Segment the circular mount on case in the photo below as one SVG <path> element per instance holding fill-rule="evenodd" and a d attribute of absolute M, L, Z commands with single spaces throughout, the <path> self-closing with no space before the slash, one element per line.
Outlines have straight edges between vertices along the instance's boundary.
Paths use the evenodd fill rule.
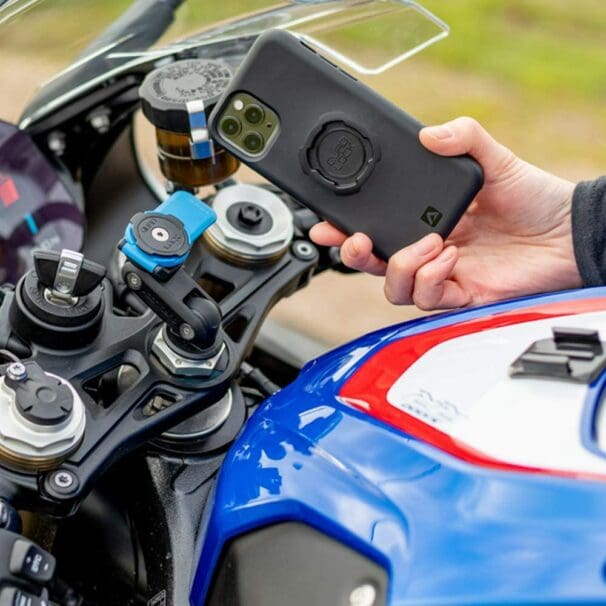
<path fill-rule="evenodd" d="M 380 158 L 379 150 L 360 129 L 343 120 L 331 120 L 323 123 L 313 130 L 300 153 L 300 158 L 304 171 L 313 176 L 323 184 L 338 193 L 350 193 L 358 190 L 371 173 L 376 163 Z"/>

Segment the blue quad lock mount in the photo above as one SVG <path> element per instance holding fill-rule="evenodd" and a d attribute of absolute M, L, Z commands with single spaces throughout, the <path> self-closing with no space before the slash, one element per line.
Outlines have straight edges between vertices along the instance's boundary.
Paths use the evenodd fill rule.
<path fill-rule="evenodd" d="M 151 274 L 173 269 L 182 265 L 188 257 L 192 245 L 216 220 L 216 214 L 211 208 L 191 194 L 184 191 L 177 191 L 153 211 L 142 212 L 135 215 L 127 227 L 120 248 L 124 255 L 134 263 Z"/>
<path fill-rule="evenodd" d="M 127 227 L 119 248 L 126 258 L 122 268 L 122 275 L 127 286 L 166 323 L 161 331 L 162 343 L 173 353 L 185 359 L 206 360 L 214 358 L 225 350 L 220 311 L 216 303 L 207 296 L 197 283 L 182 267 L 190 253 L 193 244 L 216 219 L 216 215 L 212 209 L 193 195 L 179 190 L 154 210 L 140 213 L 134 216 Z"/>

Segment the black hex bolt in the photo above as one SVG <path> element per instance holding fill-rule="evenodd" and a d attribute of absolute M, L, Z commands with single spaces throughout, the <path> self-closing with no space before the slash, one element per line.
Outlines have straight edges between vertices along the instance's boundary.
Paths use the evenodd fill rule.
<path fill-rule="evenodd" d="M 263 216 L 262 210 L 257 206 L 253 204 L 249 204 L 240 208 L 238 215 L 238 219 L 244 224 L 251 227 L 259 225 L 262 220 Z"/>

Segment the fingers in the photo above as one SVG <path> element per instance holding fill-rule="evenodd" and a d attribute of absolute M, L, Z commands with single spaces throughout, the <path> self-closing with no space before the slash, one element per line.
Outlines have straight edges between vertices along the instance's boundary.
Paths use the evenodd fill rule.
<path fill-rule="evenodd" d="M 321 222 L 312 227 L 310 234 L 311 239 L 318 244 L 324 246 L 337 246 L 341 248 L 340 252 L 343 263 L 352 269 L 376 275 L 384 275 L 386 270 L 386 263 L 375 256 L 372 252 L 373 245 L 371 240 L 365 235 L 361 233 L 357 233 L 349 237 L 327 222 Z"/>
<path fill-rule="evenodd" d="M 387 268 L 385 286 L 385 296 L 391 303 L 400 305 L 413 303 L 413 291 L 416 275 L 420 268 L 434 259 L 441 253 L 443 246 L 442 238 L 437 234 L 433 233 L 426 236 L 422 239 L 396 253 L 390 258 Z"/>
<path fill-rule="evenodd" d="M 425 310 L 444 309 L 462 307 L 470 303 L 470 297 L 457 282 L 449 279 L 458 260 L 458 249 L 454 246 L 448 246 L 433 260 L 421 267 L 416 274 L 412 297 L 413 301 L 418 308 Z"/>
<path fill-rule="evenodd" d="M 346 234 L 345 234 L 329 223 L 325 221 L 318 223 L 312 227 L 309 233 L 311 239 L 317 244 L 323 246 L 338 246 L 340 247 L 347 238 Z"/>
<path fill-rule="evenodd" d="M 343 263 L 353 269 L 375 275 L 386 275 L 385 288 L 385 296 L 391 303 L 400 305 L 414 304 L 422 310 L 443 309 L 461 307 L 470 304 L 470 297 L 457 282 L 449 279 L 458 260 L 458 249 L 452 245 L 444 247 L 444 243 L 438 234 L 433 233 L 393 255 L 387 264 L 372 253 L 373 243 L 365 234 L 357 233 L 349 238 L 327 222 L 316 224 L 310 233 L 313 240 L 321 245 L 340 246 Z"/>
<path fill-rule="evenodd" d="M 449 156 L 468 154 L 475 158 L 483 168 L 486 181 L 501 180 L 508 167 L 514 164 L 518 159 L 508 148 L 498 142 L 474 119 L 467 117 L 461 117 L 442 125 L 426 127 L 421 130 L 419 136 L 422 144 L 431 151 L 440 155 Z"/>
<path fill-rule="evenodd" d="M 365 235 L 361 233 L 357 233 L 345 240 L 341 247 L 341 258 L 344 264 L 353 269 L 375 275 L 384 275 L 386 271 L 387 265 L 384 261 L 375 256 L 372 252 L 373 245 L 371 240 Z"/>

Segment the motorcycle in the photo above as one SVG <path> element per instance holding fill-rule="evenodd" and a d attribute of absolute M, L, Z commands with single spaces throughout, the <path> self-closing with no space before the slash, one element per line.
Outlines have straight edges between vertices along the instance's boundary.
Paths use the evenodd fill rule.
<path fill-rule="evenodd" d="M 271 184 L 236 181 L 237 160 L 207 139 L 206 117 L 257 36 L 268 27 L 289 28 L 325 53 L 358 71 L 377 74 L 447 35 L 448 26 L 415 2 L 375 0 L 294 3 L 224 23 L 167 44 L 162 40 L 182 0 L 139 0 L 30 100 L 18 124 L 0 123 L 0 488 L 0 605 L 272 606 L 280 604 L 366 606 L 417 604 L 601 603 L 606 599 L 604 418 L 606 291 L 602 288 L 544 295 L 419 319 L 372 333 L 329 352 L 294 331 L 264 322 L 271 307 L 325 271 L 344 271 L 337 250 L 316 248 L 307 235 L 319 218 Z M 374 18 L 410 28 L 407 44 L 378 65 L 358 62 L 347 43 L 347 27 L 367 26 Z M 136 142 L 136 114 L 140 108 L 155 130 L 155 146 L 162 179 L 146 166 Z M 0 4 L 0 24 L 33 3 L 10 0 Z"/>

